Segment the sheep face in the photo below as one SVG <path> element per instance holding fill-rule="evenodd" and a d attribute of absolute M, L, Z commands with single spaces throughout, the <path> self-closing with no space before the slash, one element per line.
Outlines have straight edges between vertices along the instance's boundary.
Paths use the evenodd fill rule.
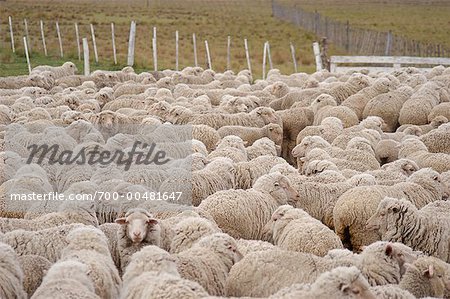
<path fill-rule="evenodd" d="M 255 182 L 254 187 L 255 189 L 260 190 L 271 195 L 275 200 L 281 204 L 294 204 L 299 201 L 299 196 L 296 190 L 292 186 L 290 180 L 279 172 L 275 172 L 264 176 L 260 178 Z"/>
<path fill-rule="evenodd" d="M 399 227 L 397 222 L 401 215 L 401 219 L 411 217 L 413 213 L 417 210 L 413 204 L 405 199 L 399 199 L 386 197 L 379 204 L 377 209 L 375 213 L 366 223 L 366 228 L 370 230 L 378 230 L 381 235 L 382 235 L 382 239 L 391 239 L 391 236 L 387 236 L 391 227 Z M 401 226 L 397 232 L 391 232 L 401 234 Z"/>
<path fill-rule="evenodd" d="M 132 212 L 128 216 L 116 219 L 115 222 L 121 225 L 126 225 L 126 229 L 128 237 L 133 243 L 138 244 L 142 242 L 146 237 L 149 232 L 156 230 L 156 226 L 158 225 L 158 221 L 151 216 L 150 214 L 142 212 Z"/>
<path fill-rule="evenodd" d="M 278 117 L 276 116 L 275 112 L 272 108 L 264 107 L 259 107 L 255 109 L 252 112 L 256 114 L 257 117 L 262 119 L 263 120 L 265 125 L 269 124 L 270 123 L 278 123 L 279 121 Z"/>
<path fill-rule="evenodd" d="M 198 243 L 194 246 L 206 247 L 210 248 L 214 251 L 222 255 L 230 257 L 233 263 L 234 264 L 240 261 L 243 257 L 242 253 L 238 249 L 236 242 L 232 237 L 226 234 L 222 233 L 217 233 L 204 237 L 198 241 Z"/>

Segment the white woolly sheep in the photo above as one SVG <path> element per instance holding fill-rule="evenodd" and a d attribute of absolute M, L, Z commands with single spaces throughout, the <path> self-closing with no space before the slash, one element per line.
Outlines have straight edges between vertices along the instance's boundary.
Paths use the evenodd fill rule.
<path fill-rule="evenodd" d="M 253 144 L 257 140 L 266 137 L 272 140 L 276 145 L 281 145 L 283 137 L 283 131 L 281 127 L 277 124 L 271 123 L 261 128 L 257 128 L 238 126 L 226 126 L 222 127 L 217 131 L 221 138 L 226 136 L 231 135 L 239 136 L 242 140 L 246 141 L 249 146 Z"/>
<path fill-rule="evenodd" d="M 235 240 L 227 234 L 220 233 L 216 233 L 202 238 L 189 249 L 176 254 L 178 271 L 182 277 L 196 282 L 203 286 L 210 295 L 224 295 L 224 289 L 228 273 L 233 265 L 241 259 L 242 255 L 238 250 Z"/>
<path fill-rule="evenodd" d="M 448 241 L 450 238 L 450 219 L 447 217 L 450 212 L 450 203 L 445 201 L 435 201 L 425 206 L 419 210 L 414 204 L 407 200 L 386 197 L 380 202 L 374 215 L 367 221 L 368 229 L 374 229 L 378 230 L 383 240 L 390 241 L 400 241 L 414 249 L 419 250 L 427 254 L 438 257 L 445 261 L 450 262 L 450 245 Z"/>
<path fill-rule="evenodd" d="M 359 124 L 358 116 L 349 108 L 344 106 L 337 106 L 336 100 L 331 96 L 327 94 L 322 94 L 315 99 L 311 104 L 312 109 L 314 113 L 314 125 L 318 125 L 327 117 L 334 117 L 339 118 L 342 122 L 344 128 L 347 128 Z"/>
<path fill-rule="evenodd" d="M 340 196 L 333 209 L 333 218 L 335 231 L 348 249 L 361 250 L 361 246 L 366 245 L 380 239 L 379 233 L 367 231 L 365 227 L 366 222 L 375 212 L 379 203 L 386 196 L 401 198 L 406 198 L 419 208 L 420 208 L 433 201 L 441 200 L 446 192 L 447 187 L 441 182 L 439 174 L 431 169 L 427 168 L 413 173 L 406 181 L 390 186 L 384 186 L 380 185 L 356 187 L 349 190 Z"/>
<path fill-rule="evenodd" d="M 161 228 L 157 220 L 150 213 L 143 209 L 139 208 L 135 208 L 127 211 L 124 217 L 118 218 L 114 221 L 122 226 L 118 233 L 118 248 L 122 272 L 128 264 L 133 253 L 137 252 L 143 247 L 147 245 L 155 245 L 159 246 L 161 241 Z"/>
<path fill-rule="evenodd" d="M 338 267 L 328 272 L 326 272 L 320 275 L 315 282 L 309 285 L 304 285 L 295 284 L 290 287 L 281 290 L 270 297 L 271 299 L 282 298 L 306 298 L 310 299 L 317 298 L 350 298 L 373 299 L 377 298 L 373 293 L 366 279 L 364 278 L 359 269 L 353 266 L 354 267 Z"/>
<path fill-rule="evenodd" d="M 288 205 L 282 205 L 276 209 L 271 218 L 271 221 L 266 224 L 268 228 L 275 245 L 287 250 L 311 253 L 320 256 L 326 255 L 329 250 L 344 248 L 338 236 L 326 226 L 301 209 L 296 209 Z"/>
<path fill-rule="evenodd" d="M 21 268 L 24 274 L 24 280 L 23 282 L 24 288 L 28 295 L 28 297 L 31 297 L 39 286 L 41 285 L 43 278 L 52 264 L 46 259 L 40 256 L 34 255 L 24 255 L 18 257 Z"/>
<path fill-rule="evenodd" d="M 31 298 L 36 299 L 56 298 L 60 299 L 74 297 L 72 298 L 99 299 L 101 298 L 95 294 L 93 282 L 91 280 L 88 275 L 88 267 L 80 262 L 74 261 L 64 261 L 56 263 L 51 267 L 45 276 L 42 283 Z"/>
<path fill-rule="evenodd" d="M 78 70 L 74 63 L 70 62 L 66 62 L 61 66 L 57 67 L 42 65 L 44 66 L 38 66 L 33 68 L 32 70 L 32 74 L 35 73 L 41 73 L 45 71 L 52 72 L 55 76 L 55 78 L 59 79 L 59 78 L 72 75 L 75 75 Z"/>
<path fill-rule="evenodd" d="M 18 257 L 11 246 L 4 244 L 0 242 L 0 298 L 14 298 L 23 299 L 27 298 L 27 294 L 23 287 L 24 278 L 24 274 L 20 266 L 20 261 L 19 263 Z"/>
<path fill-rule="evenodd" d="M 264 225 L 269 221 L 272 214 L 278 206 L 289 203 L 294 203 L 298 200 L 297 193 L 292 187 L 290 181 L 284 176 L 276 172 L 262 176 L 254 183 L 253 188 L 246 190 L 228 190 L 216 192 L 203 200 L 199 207 L 209 213 L 222 231 L 236 238 L 255 239 L 261 239 Z"/>

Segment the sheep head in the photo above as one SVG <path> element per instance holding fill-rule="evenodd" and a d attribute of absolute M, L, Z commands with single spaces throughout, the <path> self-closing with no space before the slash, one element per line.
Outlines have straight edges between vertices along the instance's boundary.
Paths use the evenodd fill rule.
<path fill-rule="evenodd" d="M 149 232 L 159 230 L 159 223 L 157 219 L 153 218 L 153 216 L 144 209 L 137 208 L 135 209 L 130 209 L 125 215 L 125 217 L 115 219 L 115 223 L 126 226 L 127 236 L 133 243 L 138 244 L 142 242 L 146 237 Z"/>

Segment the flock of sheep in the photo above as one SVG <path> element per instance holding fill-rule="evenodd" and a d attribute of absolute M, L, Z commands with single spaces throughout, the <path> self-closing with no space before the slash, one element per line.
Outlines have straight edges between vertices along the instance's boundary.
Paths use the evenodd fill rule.
<path fill-rule="evenodd" d="M 450 109 L 450 68 L 436 67 L 429 71 L 421 71 L 413 67 L 394 70 L 390 73 L 349 72 L 344 74 L 322 71 L 312 74 L 298 73 L 287 76 L 274 69 L 268 72 L 267 80 L 253 80 L 249 71 L 217 73 L 197 67 L 188 67 L 179 72 L 169 70 L 136 74 L 130 66 L 118 71 L 96 71 L 88 76 L 76 75 L 76 66 L 68 61 L 59 67 L 39 66 L 26 76 L 0 78 L 0 190 L 0 298 L 103 298 L 194 298 L 245 297 L 268 298 L 450 298 L 450 200 Z M 30 157 L 30 146 L 57 145 L 56 155 L 92 150 L 132 152 L 135 146 L 151 143 L 168 157 L 161 165 L 142 165 L 133 160 L 128 170 L 117 163 L 53 163 L 50 157 Z M 13 194 L 49 194 L 54 191 L 66 196 L 91 195 L 90 200 L 12 201 Z M 111 198 L 95 198 L 99 191 Z"/>

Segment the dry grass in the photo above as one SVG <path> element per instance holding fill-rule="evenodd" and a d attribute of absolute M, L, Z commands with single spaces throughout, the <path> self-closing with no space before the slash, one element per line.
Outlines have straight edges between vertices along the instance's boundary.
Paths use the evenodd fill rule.
<path fill-rule="evenodd" d="M 147 1 L 75 0 L 60 1 L 42 0 L 11 0 L 0 3 L 1 39 L 3 49 L 0 53 L 1 64 L 0 75 L 15 75 L 26 72 L 21 41 L 24 32 L 23 19 L 27 17 L 33 51 L 32 64 L 55 64 L 61 61 L 58 57 L 59 48 L 54 21 L 59 21 L 62 34 L 65 60 L 78 60 L 74 24 L 79 23 L 80 37 L 88 37 L 91 41 L 89 23 L 95 26 L 100 65 L 93 64 L 91 68 L 113 68 L 110 23 L 115 22 L 116 43 L 120 67 L 126 63 L 126 58 L 130 20 L 136 20 L 137 24 L 135 65 L 137 70 L 153 69 L 151 42 L 153 25 L 157 27 L 158 45 L 158 66 L 162 69 L 175 67 L 175 31 L 179 29 L 180 39 L 180 68 L 193 64 L 192 33 L 196 32 L 199 62 L 202 66 L 206 66 L 204 40 L 208 40 L 211 51 L 213 69 L 223 71 L 226 67 L 226 44 L 228 35 L 232 36 L 232 69 L 236 71 L 246 68 L 246 63 L 243 39 L 248 37 L 254 75 L 260 78 L 262 71 L 262 60 L 263 44 L 267 39 L 270 43 L 274 66 L 285 73 L 292 73 L 293 67 L 289 46 L 290 40 L 295 44 L 301 71 L 313 71 L 313 56 L 311 46 L 314 38 L 312 34 L 303 31 L 290 24 L 279 21 L 271 17 L 271 6 L 269 0 L 175 0 L 153 1 L 147 6 Z M 13 16 L 16 46 L 18 55 L 14 56 L 10 54 L 7 21 L 9 15 Z M 44 21 L 47 46 L 51 58 L 44 58 L 39 28 L 39 19 Z M 93 60 L 93 51 L 91 43 L 91 60 Z"/>
<path fill-rule="evenodd" d="M 444 45 L 450 49 L 450 0 L 348 0 L 276 0 L 279 2 L 299 6 L 306 10 L 312 11 L 316 10 L 320 13 L 333 19 L 344 21 L 349 21 L 351 26 L 356 27 L 384 31 L 392 30 L 395 33 L 409 38 L 427 43 L 428 42 Z"/>

